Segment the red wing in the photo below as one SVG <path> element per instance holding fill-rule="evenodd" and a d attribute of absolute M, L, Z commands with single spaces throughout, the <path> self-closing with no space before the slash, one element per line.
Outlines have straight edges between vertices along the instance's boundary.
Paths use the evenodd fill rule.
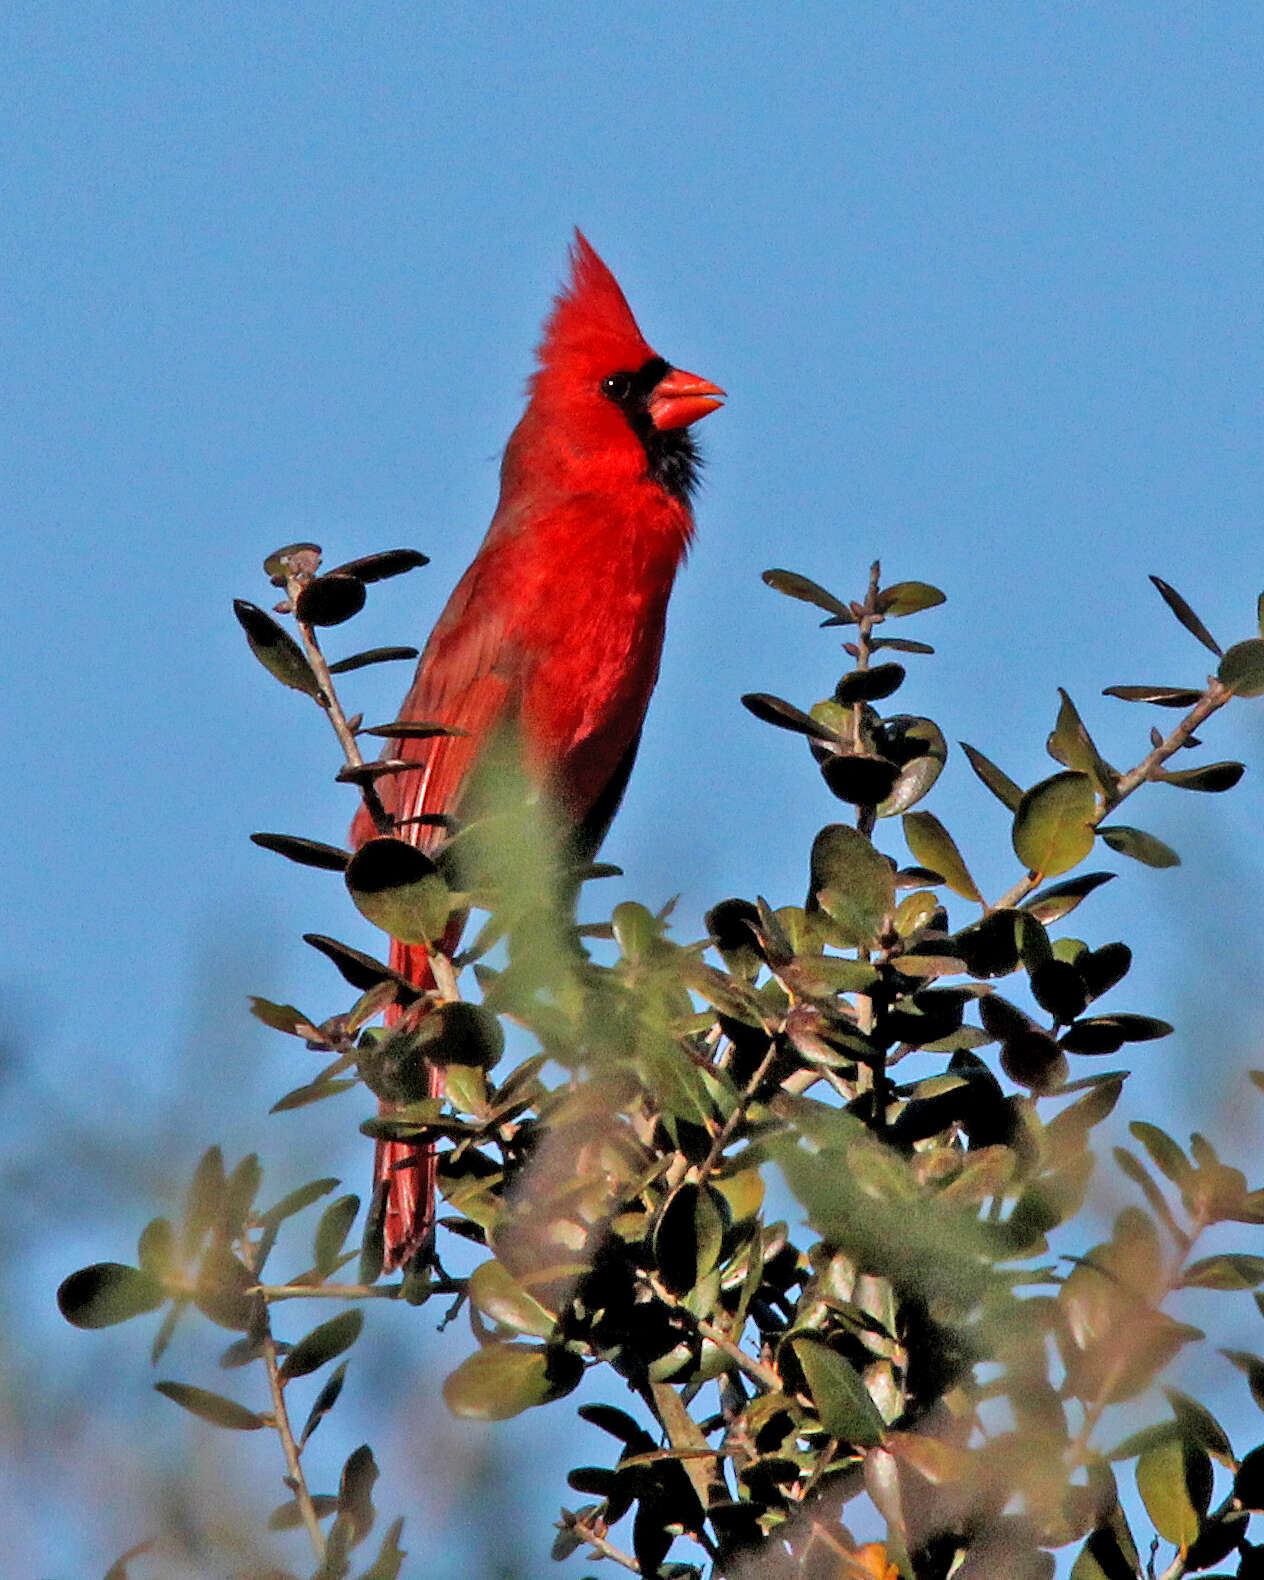
<path fill-rule="evenodd" d="M 520 688 L 515 651 L 506 639 L 503 622 L 478 595 L 479 589 L 468 574 L 446 607 L 428 643 L 413 684 L 398 714 L 400 719 L 441 723 L 466 732 L 461 736 L 392 742 L 391 755 L 419 762 L 419 770 L 381 782 L 387 806 L 401 821 L 428 813 L 456 813 L 462 786 L 480 747 L 513 706 Z M 433 828 L 405 821 L 399 835 L 417 844 L 432 845 L 438 836 Z"/>

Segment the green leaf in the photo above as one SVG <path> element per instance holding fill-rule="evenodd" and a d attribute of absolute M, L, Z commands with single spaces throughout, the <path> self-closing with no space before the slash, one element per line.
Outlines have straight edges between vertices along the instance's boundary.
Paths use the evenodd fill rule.
<path fill-rule="evenodd" d="M 1163 1391 L 1175 1415 L 1183 1436 L 1199 1445 L 1228 1468 L 1233 1469 L 1236 1463 L 1229 1438 L 1212 1413 L 1198 1401 L 1174 1388 L 1165 1387 Z"/>
<path fill-rule="evenodd" d="M 253 833 L 249 839 L 259 847 L 281 855 L 298 864 L 323 870 L 344 871 L 351 858 L 349 852 L 321 842 L 295 836 L 270 833 Z"/>
<path fill-rule="evenodd" d="M 363 608 L 366 600 L 366 586 L 360 578 L 330 571 L 307 582 L 299 592 L 294 607 L 296 618 L 305 625 L 328 627 L 340 624 L 351 618 Z"/>
<path fill-rule="evenodd" d="M 287 1218 L 296 1214 L 337 1187 L 340 1182 L 337 1178 L 329 1177 L 309 1182 L 288 1194 L 261 1215 L 264 1226 L 277 1227 Z"/>
<path fill-rule="evenodd" d="M 384 662 L 415 659 L 419 657 L 419 650 L 413 647 L 397 646 L 366 650 L 333 663 L 327 664 L 331 675 L 351 672 L 370 665 Z"/>
<path fill-rule="evenodd" d="M 1023 792 L 1021 788 L 982 753 L 965 742 L 961 742 L 962 747 L 973 770 L 988 789 L 1011 811 L 1016 811 L 1021 800 Z"/>
<path fill-rule="evenodd" d="M 530 1294 L 499 1261 L 493 1259 L 479 1265 L 470 1276 L 468 1290 L 469 1299 L 487 1318 L 519 1333 L 545 1339 L 551 1336 L 556 1325 L 556 1317 L 537 1301 Z"/>
<path fill-rule="evenodd" d="M 1252 1353 L 1238 1350 L 1222 1349 L 1221 1353 L 1247 1377 L 1249 1387 L 1253 1400 L 1260 1409 L 1264 1411 L 1264 1360 Z"/>
<path fill-rule="evenodd" d="M 367 1536 L 374 1522 L 375 1514 L 371 1499 L 372 1489 L 380 1474 L 369 1445 L 362 1444 L 352 1452 L 345 1463 L 341 1474 L 338 1496 L 339 1524 L 345 1519 L 352 1528 L 351 1543 L 357 1543 Z"/>
<path fill-rule="evenodd" d="M 443 1397 L 450 1411 L 459 1418 L 486 1421 L 504 1420 L 564 1395 L 577 1385 L 583 1373 L 583 1360 L 569 1351 L 524 1344 L 496 1342 L 474 1352 L 443 1382 Z"/>
<path fill-rule="evenodd" d="M 407 548 L 386 551 L 379 551 L 342 564 L 334 568 L 329 574 L 348 575 L 370 584 L 398 576 L 429 564 L 429 557 L 420 551 Z"/>
<path fill-rule="evenodd" d="M 766 585 L 788 596 L 817 606 L 836 618 L 842 623 L 855 623 L 855 617 L 848 606 L 817 583 L 798 573 L 781 569 L 769 569 L 762 574 L 762 579 Z"/>
<path fill-rule="evenodd" d="M 884 663 L 861 669 L 852 670 L 840 679 L 833 694 L 833 701 L 843 706 L 880 701 L 893 694 L 903 682 L 906 672 L 903 666 L 897 663 Z"/>
<path fill-rule="evenodd" d="M 1156 782 L 1205 793 L 1220 793 L 1235 787 L 1246 770 L 1242 762 L 1224 761 L 1186 770 L 1164 770 L 1156 776 Z"/>
<path fill-rule="evenodd" d="M 171 1381 L 162 1381 L 155 1384 L 156 1390 L 196 1416 L 222 1428 L 247 1431 L 257 1430 L 267 1424 L 266 1418 L 230 1399 L 204 1389 Z"/>
<path fill-rule="evenodd" d="M 742 705 L 762 722 L 816 739 L 834 740 L 833 732 L 806 713 L 783 699 L 764 693 L 751 693 L 741 696 Z"/>
<path fill-rule="evenodd" d="M 372 922 L 400 942 L 424 945 L 442 936 L 452 908 L 452 896 L 430 857 L 407 841 L 381 836 L 365 842 L 350 861 L 344 877 L 354 905 Z"/>
<path fill-rule="evenodd" d="M 326 1414 L 333 1408 L 342 1391 L 349 1362 L 345 1359 L 333 1372 L 322 1387 L 313 1405 L 303 1429 L 299 1445 L 301 1450 Z"/>
<path fill-rule="evenodd" d="M 69 1275 L 60 1285 L 57 1295 L 58 1306 L 64 1318 L 74 1326 L 85 1329 L 111 1326 L 160 1307 L 166 1298 L 162 1285 L 150 1273 L 125 1264 L 106 1262 L 91 1265 Z"/>
<path fill-rule="evenodd" d="M 1136 1472 L 1137 1486 L 1150 1518 L 1161 1537 L 1182 1549 L 1188 1548 L 1197 1538 L 1202 1518 L 1209 1504 L 1212 1482 L 1210 1462 L 1205 1451 L 1183 1438 L 1153 1446 L 1139 1457 Z"/>
<path fill-rule="evenodd" d="M 915 581 L 904 581 L 890 585 L 880 591 L 877 597 L 878 612 L 894 617 L 905 617 L 941 605 L 946 601 L 946 595 L 939 589 L 927 583 Z"/>
<path fill-rule="evenodd" d="M 931 719 L 901 715 L 887 719 L 883 727 L 884 749 L 900 766 L 899 776 L 889 794 L 877 807 L 878 817 L 890 817 L 905 811 L 926 795 L 939 777 L 947 757 L 947 746 L 941 731 Z"/>
<path fill-rule="evenodd" d="M 1171 847 L 1147 832 L 1124 825 L 1098 826 L 1098 836 L 1113 850 L 1154 868 L 1167 868 L 1181 865 L 1181 858 Z"/>
<path fill-rule="evenodd" d="M 1151 703 L 1161 706 L 1190 708 L 1200 700 L 1202 693 L 1196 689 L 1160 686 L 1132 685 L 1117 685 L 1104 688 L 1103 694 L 1124 700 Z"/>
<path fill-rule="evenodd" d="M 382 725 L 359 727 L 358 735 L 391 740 L 429 740 L 439 738 L 454 738 L 467 736 L 468 732 L 460 728 L 436 722 L 406 719 L 398 719 Z"/>
<path fill-rule="evenodd" d="M 897 765 L 886 758 L 865 753 L 833 752 L 824 756 L 820 763 L 821 775 L 833 795 L 848 804 L 860 807 L 878 807 L 894 794 L 901 771 Z"/>
<path fill-rule="evenodd" d="M 886 1429 L 883 1419 L 858 1372 L 848 1361 L 821 1339 L 809 1334 L 800 1334 L 790 1338 L 791 1349 L 802 1370 L 822 1425 L 831 1436 L 860 1447 L 873 1447 L 881 1442 Z"/>
<path fill-rule="evenodd" d="M 939 874 L 950 889 L 967 899 L 982 904 L 982 897 L 960 854 L 959 849 L 941 822 L 930 812 L 910 812 L 903 816 L 903 827 L 906 841 L 915 861 Z"/>
<path fill-rule="evenodd" d="M 1060 920 L 1074 910 L 1087 895 L 1114 878 L 1116 874 L 1101 872 L 1082 874 L 1044 888 L 1024 902 L 1021 908 L 1045 924 Z"/>
<path fill-rule="evenodd" d="M 320 1034 L 314 1024 L 291 1004 L 279 1004 L 259 996 L 250 996 L 248 1000 L 252 1014 L 264 1024 L 279 1031 L 311 1040 Z"/>
<path fill-rule="evenodd" d="M 1179 1287 L 1203 1288 L 1234 1291 L 1255 1288 L 1264 1281 L 1264 1257 L 1241 1253 L 1222 1253 L 1198 1260 L 1186 1268 Z"/>
<path fill-rule="evenodd" d="M 1015 852 L 1028 870 L 1045 877 L 1056 876 L 1076 865 L 1092 850 L 1095 837 L 1093 823 L 1096 812 L 1096 798 L 1092 779 L 1084 773 L 1069 772 L 1051 776 L 1025 792 L 1015 815 L 1012 837 Z"/>
<path fill-rule="evenodd" d="M 1222 656 L 1222 649 L 1184 599 L 1167 583 L 1158 577 L 1151 574 L 1150 579 L 1180 623 L 1206 647 L 1218 656 Z"/>
<path fill-rule="evenodd" d="M 363 1311 L 354 1307 L 320 1324 L 301 1339 L 285 1357 L 280 1370 L 280 1378 L 285 1382 L 311 1373 L 352 1346 L 358 1338 L 363 1326 Z"/>
<path fill-rule="evenodd" d="M 1140 1561 L 1122 1509 L 1115 1501 L 1101 1526 L 1090 1534 L 1073 1565 L 1069 1580 L 1133 1580 L 1141 1575 Z"/>
<path fill-rule="evenodd" d="M 371 1567 L 361 1573 L 357 1580 L 397 1580 L 408 1552 L 399 1546 L 404 1521 L 401 1516 L 391 1524 L 384 1538 L 377 1557 Z"/>
<path fill-rule="evenodd" d="M 1101 756 L 1069 695 L 1063 688 L 1059 688 L 1060 706 L 1054 730 L 1047 739 L 1047 749 L 1051 757 L 1068 768 L 1089 775 L 1103 794 L 1112 794 L 1118 783 L 1119 775 Z"/>
<path fill-rule="evenodd" d="M 845 824 L 831 824 L 820 830 L 813 843 L 811 857 L 811 892 L 824 911 L 836 922 L 845 941 L 856 946 L 874 942 L 885 918 L 894 911 L 894 874 L 890 863 L 861 832 Z"/>
<path fill-rule="evenodd" d="M 1171 1182 L 1182 1188 L 1187 1185 L 1193 1173 L 1193 1166 L 1177 1143 L 1165 1132 L 1153 1124 L 1143 1121 L 1133 1121 L 1129 1126 L 1131 1134 L 1140 1141 L 1155 1164 Z"/>
<path fill-rule="evenodd" d="M 333 1271 L 342 1253 L 345 1241 L 359 1210 L 360 1202 L 358 1195 L 348 1193 L 329 1205 L 323 1213 L 316 1228 L 314 1240 L 314 1264 L 317 1272 L 323 1279 Z"/>
<path fill-rule="evenodd" d="M 246 635 L 249 646 L 256 657 L 273 676 L 286 686 L 302 692 L 323 703 L 323 695 L 318 681 L 300 647 L 280 625 L 254 604 L 239 599 L 234 601 L 234 613 Z"/>
<path fill-rule="evenodd" d="M 1264 1511 L 1264 1444 L 1251 1450 L 1242 1461 L 1235 1478 L 1233 1494 L 1245 1508 L 1254 1511 Z"/>
<path fill-rule="evenodd" d="M 195 1252 L 206 1233 L 220 1222 L 225 1206 L 226 1182 L 222 1153 L 218 1146 L 211 1146 L 202 1156 L 194 1172 L 186 1197 L 182 1234 L 185 1253 L 190 1256 Z"/>
<path fill-rule="evenodd" d="M 357 1085 L 355 1078 L 338 1079 L 320 1079 L 291 1090 L 270 1107 L 269 1112 L 274 1114 L 293 1110 L 341 1093 Z"/>
<path fill-rule="evenodd" d="M 177 1264 L 177 1248 L 174 1228 L 168 1219 L 159 1217 L 150 1221 L 145 1227 L 138 1240 L 138 1261 L 142 1270 L 153 1278 L 158 1279 L 171 1276 Z"/>
<path fill-rule="evenodd" d="M 657 1268 L 665 1286 L 675 1295 L 685 1295 L 716 1266 L 730 1217 L 727 1201 L 710 1187 L 684 1182 L 668 1197 L 660 1213 L 652 1234 L 652 1250 Z"/>

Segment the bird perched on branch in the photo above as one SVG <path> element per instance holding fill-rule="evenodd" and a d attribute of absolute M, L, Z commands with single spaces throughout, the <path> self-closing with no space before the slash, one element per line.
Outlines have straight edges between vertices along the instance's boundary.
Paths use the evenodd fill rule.
<path fill-rule="evenodd" d="M 428 740 L 401 738 L 388 745 L 389 756 L 417 761 L 418 768 L 378 782 L 400 837 L 430 848 L 440 836 L 425 815 L 459 813 L 462 790 L 483 745 L 508 722 L 518 729 L 528 770 L 548 791 L 572 830 L 574 850 L 589 858 L 597 850 L 626 787 L 659 668 L 669 594 L 694 530 L 690 505 L 700 461 L 689 427 L 722 404 L 719 386 L 667 363 L 644 339 L 615 278 L 578 230 L 571 255 L 571 275 L 547 319 L 527 405 L 503 455 L 499 502 L 486 537 L 434 627 L 397 719 L 437 722 L 465 733 Z M 398 1268 L 429 1247 L 436 1167 L 433 1150 L 387 1140 L 377 1144 L 376 1180 L 385 1193 L 385 1264 Z M 423 990 L 435 983 L 425 948 L 393 941 L 390 964 Z M 352 832 L 357 846 L 379 832 L 363 811 Z"/>

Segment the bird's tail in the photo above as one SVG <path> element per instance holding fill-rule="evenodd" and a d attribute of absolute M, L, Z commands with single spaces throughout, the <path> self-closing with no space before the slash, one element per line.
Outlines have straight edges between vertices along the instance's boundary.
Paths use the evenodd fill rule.
<path fill-rule="evenodd" d="M 384 1193 L 383 1240 L 383 1270 L 388 1272 L 412 1262 L 419 1254 L 428 1255 L 434 1236 L 437 1159 L 434 1145 L 380 1139 L 375 1146 L 375 1206 L 380 1192 Z M 391 941 L 390 965 L 423 991 L 434 987 L 434 977 L 425 947 Z M 426 1065 L 428 1095 L 437 1097 L 442 1089 L 442 1071 L 435 1065 Z M 401 1011 L 396 1007 L 386 1011 L 388 1025 L 398 1019 Z M 380 1103 L 380 1112 L 389 1115 L 393 1110 L 391 1103 Z"/>

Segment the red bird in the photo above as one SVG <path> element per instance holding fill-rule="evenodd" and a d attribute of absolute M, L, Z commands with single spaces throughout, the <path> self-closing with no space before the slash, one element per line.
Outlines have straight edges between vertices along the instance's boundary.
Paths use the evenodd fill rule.
<path fill-rule="evenodd" d="M 419 761 L 418 771 L 379 781 L 388 811 L 401 823 L 400 836 L 429 847 L 437 838 L 434 826 L 404 821 L 422 814 L 458 813 L 463 786 L 483 743 L 511 717 L 520 731 L 529 767 L 551 793 L 574 829 L 576 847 L 587 856 L 596 850 L 625 790 L 658 671 L 669 595 L 694 530 L 690 504 L 700 462 L 688 426 L 722 405 L 718 385 L 671 366 L 647 344 L 612 273 L 577 230 L 570 278 L 547 321 L 527 405 L 503 455 L 499 504 L 480 550 L 456 588 L 430 636 L 399 719 L 440 722 L 464 730 L 463 736 L 392 742 L 388 754 Z M 378 1143 L 375 1180 L 386 1183 L 385 1240 L 387 1269 L 401 1266 L 427 1247 L 432 1228 L 435 1158 L 405 1143 Z M 434 985 L 425 949 L 392 942 L 391 965 L 423 988 Z M 363 811 L 352 832 L 357 845 L 377 832 Z"/>

